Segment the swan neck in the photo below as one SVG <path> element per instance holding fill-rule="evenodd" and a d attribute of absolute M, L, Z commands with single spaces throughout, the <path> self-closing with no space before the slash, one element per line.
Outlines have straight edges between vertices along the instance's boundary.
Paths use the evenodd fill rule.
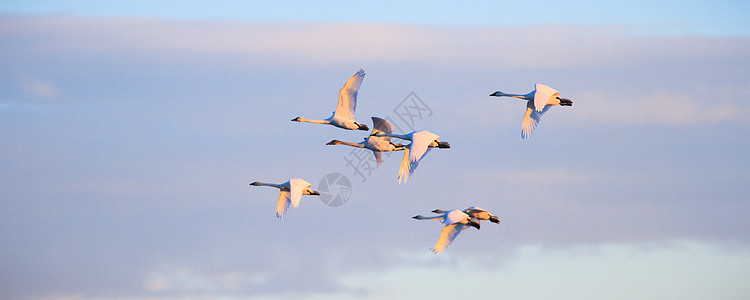
<path fill-rule="evenodd" d="M 277 188 L 281 189 L 282 188 L 282 184 L 276 184 L 260 182 L 254 182 L 253 186 L 254 185 L 261 186 L 268 186 Z"/>
<path fill-rule="evenodd" d="M 330 122 L 331 121 L 323 120 L 316 120 L 308 119 L 301 117 L 299 117 L 298 120 L 300 122 L 305 122 L 317 124 L 329 124 Z"/>
<path fill-rule="evenodd" d="M 364 148 L 364 144 L 362 143 L 355 143 L 342 141 L 338 141 L 337 140 L 336 145 L 342 144 L 343 145 L 352 146 L 350 147 Z"/>

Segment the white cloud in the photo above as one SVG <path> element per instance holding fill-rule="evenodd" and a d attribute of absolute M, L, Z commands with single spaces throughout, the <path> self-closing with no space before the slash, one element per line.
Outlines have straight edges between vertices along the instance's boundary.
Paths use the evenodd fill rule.
<path fill-rule="evenodd" d="M 749 290 L 744 283 L 750 279 L 747 272 L 749 252 L 747 247 L 739 246 L 739 253 L 724 252 L 725 245 L 690 241 L 677 241 L 670 244 L 616 244 L 593 246 L 582 246 L 566 249 L 547 250 L 531 245 L 519 248 L 516 256 L 510 262 L 497 266 L 488 266 L 487 262 L 462 259 L 455 266 L 438 268 L 427 265 L 418 266 L 408 265 L 389 269 L 383 272 L 363 272 L 340 279 L 348 287 L 366 289 L 372 293 L 363 299 L 460 298 L 468 293 L 489 295 L 493 298 L 524 299 L 632 299 L 650 298 L 671 299 L 743 299 Z"/>

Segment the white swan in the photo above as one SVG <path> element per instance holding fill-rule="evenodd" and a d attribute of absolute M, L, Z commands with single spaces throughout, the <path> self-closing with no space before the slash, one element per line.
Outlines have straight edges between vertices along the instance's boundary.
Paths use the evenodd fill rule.
<path fill-rule="evenodd" d="M 249 184 L 253 186 L 271 186 L 280 189 L 280 194 L 277 205 L 276 216 L 282 220 L 291 203 L 295 208 L 299 205 L 302 195 L 321 195 L 317 191 L 310 189 L 311 184 L 301 179 L 292 179 L 284 183 L 280 184 L 261 183 L 257 181 Z"/>
<path fill-rule="evenodd" d="M 360 148 L 365 148 L 371 150 L 375 156 L 378 168 L 382 163 L 382 152 L 398 151 L 406 149 L 403 144 L 395 144 L 390 141 L 390 137 L 386 136 L 378 136 L 378 134 L 391 134 L 393 131 L 393 126 L 385 120 L 377 117 L 371 117 L 373 122 L 373 129 L 371 133 L 363 142 L 357 143 L 345 142 L 337 140 L 332 140 L 325 145 L 345 145 Z"/>
<path fill-rule="evenodd" d="M 428 131 L 422 130 L 403 135 L 393 134 L 382 134 L 377 136 L 389 136 L 411 141 L 411 143 L 404 148 L 404 155 L 399 169 L 398 182 L 401 183 L 402 179 L 405 184 L 408 180 L 409 176 L 413 175 L 421 159 L 433 148 L 450 148 L 450 143 L 439 141 L 439 136 Z"/>
<path fill-rule="evenodd" d="M 441 232 L 441 234 L 435 246 L 431 250 L 437 255 L 448 247 L 462 230 L 470 226 L 474 227 L 478 230 L 480 229 L 480 225 L 478 221 L 474 219 L 467 214 L 460 210 L 452 210 L 442 213 L 441 215 L 430 217 L 419 215 L 412 217 L 412 218 L 420 220 L 441 219 L 441 223 L 445 225 Z"/>
<path fill-rule="evenodd" d="M 474 206 L 466 208 L 462 211 L 471 217 L 478 220 L 488 220 L 494 223 L 501 223 L 498 217 L 490 213 L 486 210 L 482 208 Z M 438 209 L 432 211 L 433 213 L 437 213 L 441 214 L 449 212 L 444 210 Z"/>
<path fill-rule="evenodd" d="M 318 124 L 329 124 L 341 128 L 351 130 L 370 130 L 367 126 L 359 123 L 354 120 L 354 115 L 356 108 L 358 91 L 366 73 L 361 69 L 353 75 L 339 91 L 339 97 L 337 106 L 332 116 L 324 120 L 314 120 L 297 117 L 290 121 L 303 122 L 308 122 Z"/>
<path fill-rule="evenodd" d="M 552 106 L 556 105 L 567 106 L 572 106 L 573 102 L 569 99 L 559 97 L 559 92 L 543 84 L 536 84 L 534 90 L 529 93 L 524 95 L 516 94 L 509 94 L 499 91 L 495 92 L 489 96 L 504 97 L 511 97 L 528 100 L 526 112 L 523 120 L 521 136 L 524 139 L 528 139 L 540 121 L 541 116 Z"/>

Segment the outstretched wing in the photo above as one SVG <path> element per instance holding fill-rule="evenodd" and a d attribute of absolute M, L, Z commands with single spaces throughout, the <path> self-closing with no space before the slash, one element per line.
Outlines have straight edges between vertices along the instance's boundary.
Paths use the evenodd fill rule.
<path fill-rule="evenodd" d="M 536 111 L 533 104 L 529 101 L 527 105 L 526 113 L 525 114 L 522 125 L 522 130 L 521 135 L 522 139 L 528 139 L 540 121 L 543 114 L 549 110 L 550 106 L 546 106 L 540 111 Z"/>
<path fill-rule="evenodd" d="M 382 152 L 372 150 L 374 151 L 372 151 L 375 157 L 377 163 L 377 167 L 381 166 L 383 160 L 382 157 Z"/>
<path fill-rule="evenodd" d="M 445 226 L 441 232 L 441 235 L 433 249 L 431 249 L 435 254 L 439 254 L 449 246 L 457 236 L 467 225 L 457 223 L 449 225 Z"/>
<path fill-rule="evenodd" d="M 341 117 L 353 120 L 356 109 L 356 104 L 358 91 L 362 83 L 365 73 L 362 69 L 361 69 L 352 76 L 340 90 L 339 93 L 338 105 L 334 113 L 335 116 Z"/>
<path fill-rule="evenodd" d="M 536 84 L 535 86 L 534 103 L 534 107 L 537 112 L 541 112 L 545 107 L 548 102 L 554 97 L 559 96 L 559 92 L 552 88 L 543 84 Z"/>
<path fill-rule="evenodd" d="M 291 197 L 290 199 L 291 203 L 294 207 L 298 207 L 300 201 L 302 196 L 303 191 L 307 188 L 311 186 L 311 184 L 301 179 L 290 179 L 290 187 Z"/>
<path fill-rule="evenodd" d="M 458 222 L 470 216 L 466 213 L 460 210 L 450 210 L 446 215 L 446 216 L 442 222 L 445 225 L 450 225 Z"/>
<path fill-rule="evenodd" d="M 404 149 L 404 154 L 400 165 L 399 172 L 397 180 L 400 185 L 402 179 L 405 184 L 408 181 L 410 165 L 409 158 L 410 149 L 410 145 L 407 145 Z"/>
<path fill-rule="evenodd" d="M 282 219 L 284 219 L 283 218 L 291 203 L 290 192 L 286 191 L 280 191 L 280 196 L 278 200 L 276 214 L 277 218 Z"/>
<path fill-rule="evenodd" d="M 422 131 L 413 132 L 410 147 L 411 149 L 409 159 L 412 162 L 418 161 L 428 152 L 429 146 L 431 143 L 439 138 L 439 136 L 435 134 L 428 131 L 422 130 Z"/>
<path fill-rule="evenodd" d="M 389 123 L 383 119 L 376 117 L 371 117 L 373 122 L 373 129 L 371 133 L 367 138 L 366 143 L 372 147 L 369 149 L 389 150 L 390 142 L 391 138 L 388 136 L 377 136 L 383 134 L 391 134 L 393 130 L 393 126 Z M 377 166 L 380 166 L 382 163 L 382 154 L 378 152 L 373 150 L 377 162 Z"/>
<path fill-rule="evenodd" d="M 371 133 L 371 135 L 381 134 L 385 133 L 386 134 L 391 134 L 393 131 L 394 127 L 390 123 L 385 120 L 381 118 L 375 117 L 371 117 L 371 118 L 373 122 L 373 129 Z M 383 137 L 385 141 L 390 141 L 390 137 L 385 136 L 387 137 Z"/>
<path fill-rule="evenodd" d="M 431 149 L 429 146 L 432 142 L 439 138 L 439 136 L 433 133 L 423 130 L 411 134 L 411 143 L 405 147 L 404 157 L 402 160 L 399 175 L 399 184 L 403 177 L 405 183 L 407 181 L 409 176 L 413 174 L 418 166 L 420 161 L 427 155 Z"/>

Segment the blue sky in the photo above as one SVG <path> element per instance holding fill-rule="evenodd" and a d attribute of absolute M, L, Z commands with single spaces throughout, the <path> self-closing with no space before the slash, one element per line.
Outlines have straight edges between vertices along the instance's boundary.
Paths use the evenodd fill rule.
<path fill-rule="evenodd" d="M 327 1 L 313 4 L 308 1 L 281 1 L 277 2 L 259 1 L 132 1 L 125 2 L 74 1 L 5 1 L 2 5 L 3 11 L 30 13 L 59 13 L 90 17 L 148 17 L 172 20 L 207 20 L 253 22 L 365 22 L 419 24 L 451 26 L 524 26 L 546 24 L 583 25 L 607 25 L 622 26 L 639 33 L 674 34 L 744 35 L 750 34 L 750 25 L 745 16 L 750 12 L 750 4 L 739 1 L 685 1 L 678 3 L 671 1 L 643 1 L 617 2 L 587 1 L 564 2 L 558 1 L 473 1 L 469 3 L 457 1 L 383 1 L 375 3 L 359 3 L 348 1 Z"/>
<path fill-rule="evenodd" d="M 408 3 L 320 5 L 213 2 L 211 6 L 163 1 L 144 4 L 10 1 L 0 5 L 0 287 L 2 299 L 411 299 L 422 295 L 442 300 L 479 292 L 505 299 L 745 299 L 750 279 L 750 190 L 747 185 L 750 120 L 750 39 L 745 4 L 729 2 L 684 4 L 677 8 L 661 2 L 632 2 L 627 8 L 580 2 L 561 6 L 556 2 L 449 4 Z M 355 118 L 370 125 L 369 116 L 391 118 L 397 126 L 408 128 L 398 113 L 404 99 L 416 94 L 433 113 L 415 119 L 414 127 L 437 133 L 453 147 L 430 152 L 407 184 L 396 184 L 399 155 L 386 156 L 382 167 L 359 174 L 345 162 L 355 155 L 345 146 L 325 146 L 331 140 L 360 141 L 365 133 L 290 121 L 293 117 L 326 118 L 334 108 L 338 90 L 359 67 L 366 71 Z M 332 208 L 308 196 L 281 221 L 274 217 L 277 190 L 247 186 L 252 181 L 279 182 L 301 177 L 317 188 L 322 177 L 335 171 L 352 180 L 352 197 L 344 206 Z M 409 218 L 438 208 L 453 209 L 477 205 L 501 217 L 502 223 L 464 231 L 446 251 L 436 256 L 431 251 L 442 224 Z M 553 107 L 544 117 L 530 140 L 519 139 L 524 106 L 519 100 L 488 97 L 494 90 L 525 94 L 537 83 L 547 84 L 574 101 L 573 107 Z"/>

